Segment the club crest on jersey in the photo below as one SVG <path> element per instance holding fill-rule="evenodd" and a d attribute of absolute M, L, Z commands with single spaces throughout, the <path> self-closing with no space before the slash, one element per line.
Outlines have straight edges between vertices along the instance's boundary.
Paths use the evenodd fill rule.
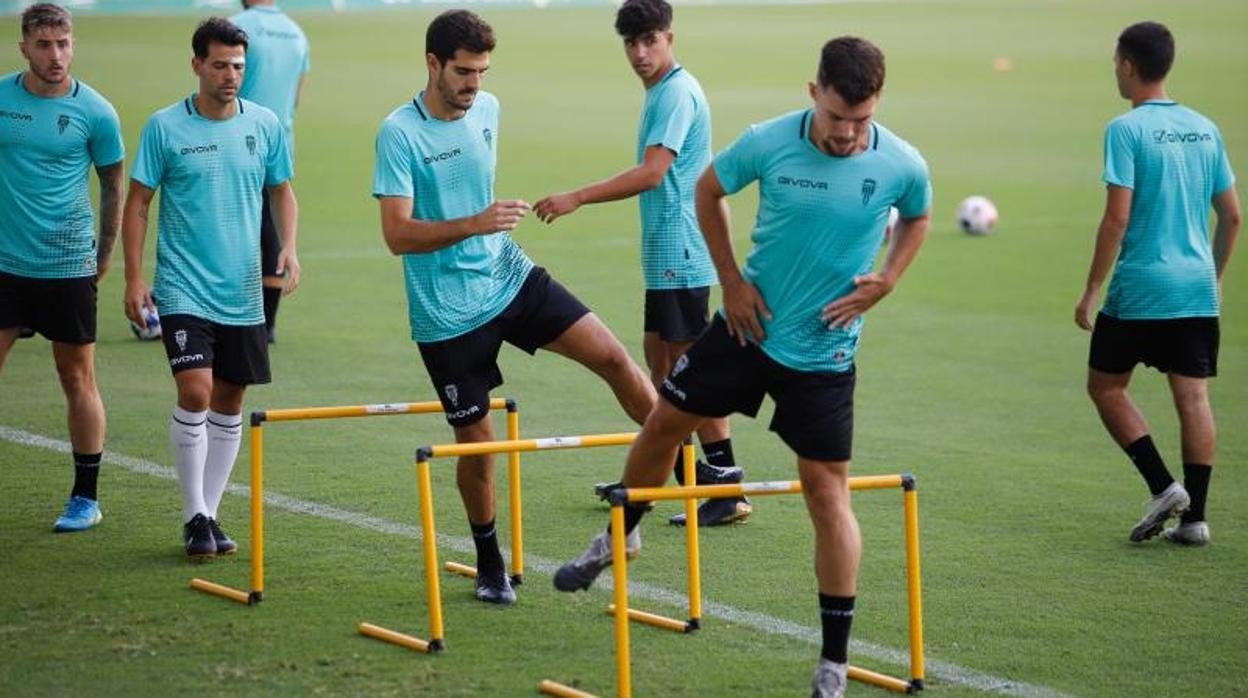
<path fill-rule="evenodd" d="M 57 120 L 57 125 L 59 134 L 63 134 L 69 125 L 70 123 L 70 117 L 64 114 L 60 114 Z"/>
<path fill-rule="evenodd" d="M 862 195 L 862 202 L 865 207 L 868 204 L 876 189 L 877 185 L 876 180 L 869 178 L 865 178 L 862 183 L 861 191 Z"/>
<path fill-rule="evenodd" d="M 449 401 L 451 402 L 453 407 L 458 407 L 458 390 L 456 384 L 450 384 L 444 387 L 444 393 Z"/>
<path fill-rule="evenodd" d="M 177 329 L 174 334 L 174 338 L 180 352 L 185 352 L 187 344 L 188 338 L 186 330 L 182 329 Z"/>
<path fill-rule="evenodd" d="M 254 156 L 256 153 L 256 139 L 254 135 L 247 135 L 245 138 L 245 143 L 250 155 Z"/>
<path fill-rule="evenodd" d="M 482 134 L 487 146 L 492 146 L 492 142 L 493 138 L 491 129 L 487 127 L 483 129 Z"/>
<path fill-rule="evenodd" d="M 671 376 L 675 377 L 686 369 L 689 364 L 689 360 L 687 354 L 682 354 L 675 363 L 671 371 Z"/>

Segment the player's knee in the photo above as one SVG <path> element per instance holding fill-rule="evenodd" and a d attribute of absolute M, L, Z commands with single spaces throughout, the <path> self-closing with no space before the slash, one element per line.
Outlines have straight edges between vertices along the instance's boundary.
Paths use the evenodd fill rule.
<path fill-rule="evenodd" d="M 94 372 L 89 364 L 84 365 L 63 363 L 57 366 L 58 377 L 65 393 L 70 399 L 90 395 L 96 392 L 96 385 Z"/>

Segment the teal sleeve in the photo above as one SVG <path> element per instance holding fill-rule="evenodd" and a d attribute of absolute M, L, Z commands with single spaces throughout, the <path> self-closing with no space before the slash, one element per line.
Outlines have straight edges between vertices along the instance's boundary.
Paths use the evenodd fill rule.
<path fill-rule="evenodd" d="M 1101 180 L 1107 184 L 1132 189 L 1135 185 L 1135 163 L 1136 139 L 1127 125 L 1117 120 L 1107 125 L 1104 142 L 1104 168 Z"/>
<path fill-rule="evenodd" d="M 653 105 L 652 113 L 656 114 L 642 140 L 645 147 L 660 145 L 679 155 L 695 117 L 695 106 L 691 95 L 684 91 L 675 89 L 667 89 Z"/>
<path fill-rule="evenodd" d="M 373 196 L 378 197 L 392 196 L 414 198 L 414 189 L 409 148 L 401 128 L 391 122 L 385 122 L 378 133 L 375 146 L 376 156 L 374 175 Z"/>
<path fill-rule="evenodd" d="M 712 164 L 722 187 L 727 194 L 734 194 L 761 176 L 761 158 L 758 146 L 757 128 L 752 126 L 715 157 Z"/>
<path fill-rule="evenodd" d="M 265 186 L 270 187 L 275 187 L 293 178 L 293 164 L 290 149 L 287 144 L 285 130 L 274 118 L 267 128 L 270 144 L 265 164 Z"/>
<path fill-rule="evenodd" d="M 902 219 L 911 219 L 922 215 L 930 209 L 932 204 L 933 194 L 929 171 L 925 161 L 918 157 L 909 184 L 905 193 L 895 204 Z"/>
<path fill-rule="evenodd" d="M 125 157 L 124 145 L 119 118 L 115 110 L 111 106 L 106 104 L 96 118 L 88 142 L 88 148 L 92 162 L 98 167 L 113 165 L 121 161 Z"/>
<path fill-rule="evenodd" d="M 132 179 L 153 190 L 157 189 L 162 181 L 165 168 L 162 131 L 155 119 L 149 119 L 141 134 L 139 147 L 131 174 Z"/>

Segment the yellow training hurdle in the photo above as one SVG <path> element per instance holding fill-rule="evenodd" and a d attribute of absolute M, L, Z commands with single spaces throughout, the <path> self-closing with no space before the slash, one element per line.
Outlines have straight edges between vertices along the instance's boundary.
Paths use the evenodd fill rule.
<path fill-rule="evenodd" d="M 512 537 L 514 579 L 518 579 L 523 567 L 520 523 L 523 517 L 518 470 L 519 453 L 546 450 L 560 450 L 632 445 L 637 433 L 622 433 L 552 437 L 544 438 L 425 446 L 417 450 L 415 466 L 422 532 L 422 547 L 424 559 L 430 622 L 429 640 L 423 639 L 366 622 L 358 623 L 359 634 L 426 653 L 438 652 L 445 647 L 434 511 L 429 460 L 435 458 L 504 453 L 512 453 L 518 472 L 511 481 Z M 626 616 L 638 621 L 681 632 L 690 632 L 700 627 L 701 603 L 696 498 L 686 499 L 690 620 L 682 621 L 626 608 Z M 682 450 L 685 482 L 695 482 L 695 455 L 691 440 L 686 440 Z M 474 577 L 476 568 L 448 561 L 444 568 L 457 575 Z"/>
<path fill-rule="evenodd" d="M 802 491 L 800 480 L 667 488 L 634 488 L 617 490 L 611 494 L 611 512 L 614 634 L 616 647 L 617 698 L 632 697 L 627 566 L 625 553 L 624 504 L 631 503 L 680 499 L 710 498 L 796 494 Z M 850 490 L 903 489 L 903 500 L 910 650 L 910 680 L 906 680 L 854 666 L 849 666 L 849 678 L 901 693 L 914 693 L 923 689 L 924 675 L 921 586 L 919 553 L 917 492 L 913 476 L 909 474 L 849 477 Z M 550 680 L 543 680 L 537 690 L 544 695 L 583 697 L 594 695 Z"/>
<path fill-rule="evenodd" d="M 248 592 L 198 578 L 191 579 L 190 588 L 244 604 L 253 606 L 263 600 L 264 584 L 263 484 L 263 426 L 265 422 L 282 422 L 399 415 L 443 413 L 444 409 L 439 401 L 394 403 L 278 409 L 251 412 L 250 496 L 251 584 Z M 509 439 L 519 439 L 519 410 L 513 399 L 490 399 L 489 410 L 507 410 L 507 434 Z M 513 488 L 518 489 L 519 473 L 519 454 L 513 452 L 509 464 L 509 474 Z M 519 547 L 518 519 L 513 521 L 513 545 Z M 518 548 L 513 549 L 513 559 L 523 560 Z"/>

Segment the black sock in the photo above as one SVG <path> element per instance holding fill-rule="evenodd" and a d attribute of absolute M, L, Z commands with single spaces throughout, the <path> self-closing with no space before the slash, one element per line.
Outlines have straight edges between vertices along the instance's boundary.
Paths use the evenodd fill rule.
<path fill-rule="evenodd" d="M 470 523 L 477 554 L 478 575 L 495 574 L 505 572 L 505 567 L 498 543 L 494 519 L 485 524 Z"/>
<path fill-rule="evenodd" d="M 1157 496 L 1174 482 L 1150 436 L 1146 434 L 1128 446 L 1123 449 L 1146 481 L 1152 495 Z"/>
<path fill-rule="evenodd" d="M 631 533 L 639 523 L 642 518 L 649 510 L 648 503 L 643 502 L 635 504 L 626 504 L 624 507 L 624 512 L 625 534 Z M 609 524 L 606 530 L 609 535 L 612 530 Z"/>
<path fill-rule="evenodd" d="M 673 468 L 673 474 L 678 485 L 683 486 L 685 485 L 684 476 L 684 461 L 683 457 L 684 451 L 684 444 L 682 443 L 676 454 L 675 462 Z M 695 464 L 695 479 L 696 477 L 696 462 Z"/>
<path fill-rule="evenodd" d="M 846 597 L 830 596 L 819 593 L 819 601 L 822 625 L 822 642 L 821 657 L 834 662 L 847 663 L 847 648 L 854 612 L 855 597 Z"/>
<path fill-rule="evenodd" d="M 273 287 L 263 286 L 263 305 L 266 328 L 271 331 L 274 327 L 279 304 L 282 294 L 282 289 Z"/>
<path fill-rule="evenodd" d="M 1184 486 L 1191 498 L 1189 509 L 1180 517 L 1181 523 L 1190 523 L 1200 521 L 1205 521 L 1205 507 L 1208 489 L 1212 471 L 1212 465 L 1184 463 Z"/>
<path fill-rule="evenodd" d="M 716 442 L 702 444 L 702 449 L 707 462 L 712 465 L 721 468 L 730 468 L 735 467 L 735 463 L 732 446 L 731 438 L 727 438 Z"/>
<path fill-rule="evenodd" d="M 98 499 L 97 494 L 97 480 L 102 453 L 86 454 L 74 452 L 73 457 L 75 472 L 75 478 L 71 496 L 79 496 L 94 500 Z"/>

